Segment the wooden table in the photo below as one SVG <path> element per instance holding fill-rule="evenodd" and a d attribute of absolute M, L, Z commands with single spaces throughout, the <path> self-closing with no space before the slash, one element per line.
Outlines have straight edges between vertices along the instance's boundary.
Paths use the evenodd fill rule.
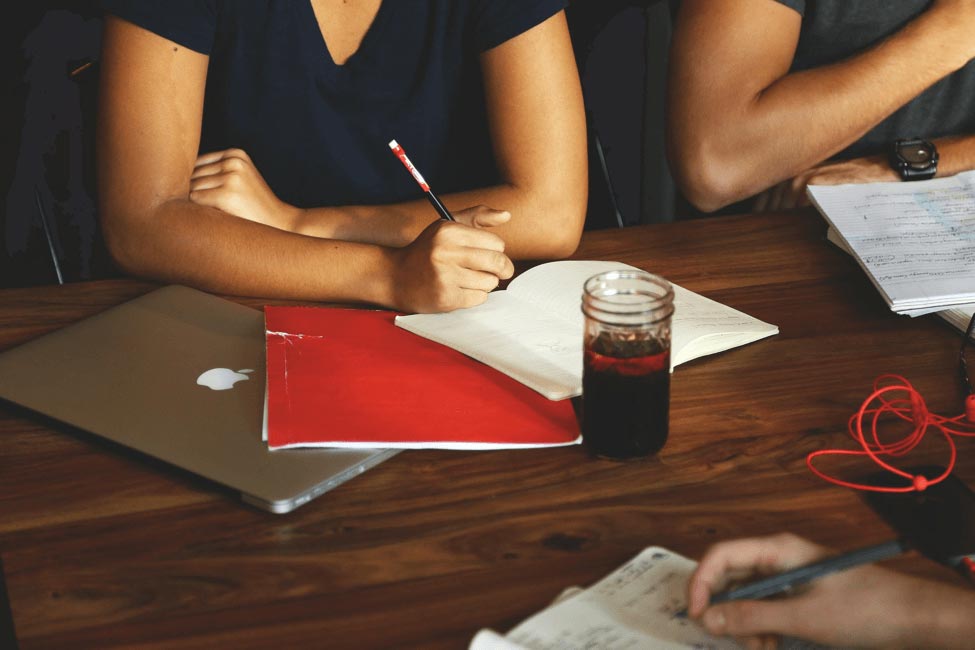
<path fill-rule="evenodd" d="M 814 212 L 728 217 L 587 233 L 576 258 L 616 260 L 651 270 L 683 286 L 780 326 L 779 336 L 680 366 L 674 374 L 670 440 L 657 458 L 624 464 L 591 459 L 583 447 L 521 451 L 408 451 L 286 516 L 272 515 L 244 505 L 206 483 L 109 447 L 97 439 L 7 404 L 0 405 L 0 550 L 18 639 L 22 648 L 100 648 L 126 646 L 173 648 L 257 647 L 464 648 L 480 627 L 506 630 L 543 607 L 566 586 L 590 584 L 649 545 L 660 545 L 696 559 L 717 539 L 789 530 L 843 549 L 886 540 L 893 535 L 854 492 L 827 484 L 806 470 L 805 456 L 818 448 L 853 445 L 845 433 L 846 422 L 882 372 L 901 373 L 913 382 L 936 413 L 957 414 L 962 404 L 955 359 L 961 335 L 934 316 L 912 319 L 891 314 L 855 263 L 824 240 L 825 224 Z M 8 348 L 153 289 L 151 284 L 124 280 L 0 292 L 0 349 Z M 953 573 L 913 554 L 892 562 L 894 567 L 953 581 Z M 975 484 L 975 441 L 961 441 L 958 475 Z M 933 444 L 910 458 L 916 462 L 944 461 L 943 448 Z M 853 463 L 848 472 L 872 471 L 867 464 Z"/>

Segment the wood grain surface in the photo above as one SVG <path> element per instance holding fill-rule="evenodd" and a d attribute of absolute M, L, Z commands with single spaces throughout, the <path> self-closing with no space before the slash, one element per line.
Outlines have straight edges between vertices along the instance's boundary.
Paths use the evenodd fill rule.
<path fill-rule="evenodd" d="M 0 402 L 0 552 L 20 648 L 464 648 L 481 626 L 503 632 L 548 604 L 564 587 L 592 583 L 649 545 L 660 545 L 696 559 L 715 540 L 789 530 L 843 550 L 886 540 L 893 534 L 854 492 L 827 484 L 807 471 L 805 455 L 819 448 L 851 445 L 845 425 L 880 373 L 900 373 L 914 383 L 936 413 L 958 414 L 962 395 L 955 367 L 960 334 L 934 316 L 912 319 L 892 314 L 857 265 L 825 240 L 826 225 L 812 210 L 768 216 L 725 217 L 587 233 L 575 258 L 622 261 L 662 275 L 678 284 L 780 326 L 776 337 L 679 366 L 673 377 L 670 439 L 661 453 L 645 461 L 621 463 L 592 459 L 584 447 L 509 451 L 407 451 L 285 516 L 260 512 L 205 481 L 108 445 L 96 437 Z M 0 351 L 152 290 L 156 285 L 131 279 L 0 291 Z M 888 564 L 942 580 L 957 580 L 951 572 L 913 554 Z M 957 475 L 975 484 L 975 441 L 961 441 Z M 911 454 L 910 463 L 944 462 L 944 449 L 932 441 Z M 831 466 L 848 477 L 874 470 L 859 460 Z M 239 301 L 260 308 L 259 298 Z"/>

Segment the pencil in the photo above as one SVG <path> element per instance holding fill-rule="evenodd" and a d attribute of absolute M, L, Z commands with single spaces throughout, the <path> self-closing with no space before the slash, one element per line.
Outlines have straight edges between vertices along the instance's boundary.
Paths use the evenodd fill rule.
<path fill-rule="evenodd" d="M 909 546 L 905 541 L 898 539 L 831 557 L 753 582 L 731 590 L 712 596 L 708 605 L 712 605 L 736 600 L 759 599 L 790 592 L 797 587 L 829 574 L 851 568 L 859 565 L 878 561 L 899 555 L 908 550 Z M 685 618 L 688 612 L 684 609 L 676 613 L 677 618 Z"/>
<path fill-rule="evenodd" d="M 422 175 L 412 163 L 402 148 L 394 139 L 388 144 L 391 149 L 411 174 L 423 190 L 430 202 L 437 211 L 442 219 L 449 221 L 455 221 L 453 217 L 432 190 Z"/>

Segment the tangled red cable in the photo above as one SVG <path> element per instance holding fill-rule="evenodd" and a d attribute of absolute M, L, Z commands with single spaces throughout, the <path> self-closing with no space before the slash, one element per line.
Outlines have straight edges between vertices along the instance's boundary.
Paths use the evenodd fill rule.
<path fill-rule="evenodd" d="M 920 393 L 904 377 L 887 373 L 874 380 L 874 390 L 848 422 L 848 432 L 861 446 L 861 450 L 828 449 L 811 452 L 806 459 L 808 468 L 818 476 L 834 484 L 861 490 L 891 493 L 921 491 L 944 480 L 953 471 L 958 451 L 953 436 L 975 437 L 975 395 L 969 397 L 966 403 L 966 414 L 949 418 L 930 412 Z M 910 481 L 910 485 L 899 487 L 886 487 L 850 482 L 830 476 L 815 467 L 813 461 L 817 457 L 826 455 L 866 456 L 885 469 Z M 898 457 L 906 455 L 920 443 L 930 428 L 934 428 L 942 434 L 950 450 L 950 460 L 942 474 L 933 478 L 910 474 L 883 460 L 882 456 Z M 902 439 L 888 443 L 881 442 L 878 426 L 881 417 L 888 414 L 913 425 L 913 430 Z M 869 434 L 864 431 L 864 420 L 869 422 Z M 876 401 L 879 405 L 871 406 Z"/>

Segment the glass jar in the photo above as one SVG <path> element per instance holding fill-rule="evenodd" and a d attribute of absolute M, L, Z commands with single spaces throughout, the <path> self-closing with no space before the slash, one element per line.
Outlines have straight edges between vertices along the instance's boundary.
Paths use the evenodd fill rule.
<path fill-rule="evenodd" d="M 582 412 L 584 442 L 594 455 L 605 458 L 626 459 L 645 457 L 659 451 L 667 440 L 669 424 L 671 327 L 674 294 L 670 283 L 657 275 L 637 270 L 617 270 L 592 276 L 583 284 L 582 309 L 585 316 Z"/>

